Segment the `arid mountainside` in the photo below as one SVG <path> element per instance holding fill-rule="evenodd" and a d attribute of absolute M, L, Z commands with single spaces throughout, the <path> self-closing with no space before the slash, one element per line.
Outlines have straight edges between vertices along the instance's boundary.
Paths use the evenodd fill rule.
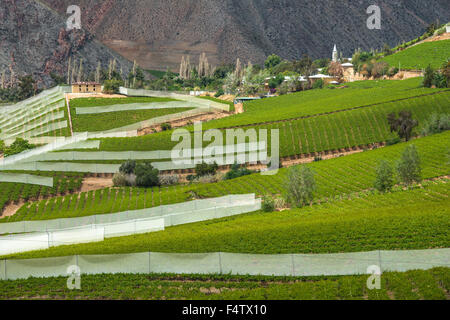
<path fill-rule="evenodd" d="M 261 63 L 268 54 L 276 53 L 285 58 L 299 58 L 304 52 L 316 58 L 330 56 L 335 42 L 346 57 L 356 48 L 370 49 L 380 47 L 385 43 L 393 46 L 404 40 L 408 41 L 423 33 L 427 25 L 439 19 L 442 23 L 450 20 L 450 2 L 446 0 L 380 0 L 375 3 L 381 7 L 382 30 L 368 30 L 366 23 L 368 16 L 366 9 L 375 2 L 371 0 L 278 0 L 108 0 L 103 1 L 85 0 L 44 0 L 47 4 L 55 9 L 62 15 L 66 15 L 66 10 L 69 5 L 76 4 L 82 8 L 82 26 L 91 32 L 102 42 L 131 60 L 136 59 L 141 66 L 150 69 L 163 69 L 168 66 L 176 70 L 182 55 L 190 55 L 195 62 L 204 50 L 212 63 L 233 62 L 238 57 L 245 61 Z"/>
<path fill-rule="evenodd" d="M 49 75 L 51 71 L 63 76 L 67 75 L 67 65 L 70 56 L 73 63 L 83 60 L 83 80 L 86 80 L 86 76 L 97 67 L 98 61 L 102 63 L 103 68 L 107 68 L 110 60 L 116 58 L 118 69 L 122 67 L 125 72 L 131 68 L 131 63 L 96 40 L 87 32 L 83 30 L 66 31 L 66 19 L 55 11 L 43 4 L 33 0 L 1 0 L 0 5 L 0 73 L 5 73 L 4 79 L 7 83 L 11 81 L 11 72 L 13 80 L 17 81 L 18 77 L 27 74 L 33 74 L 35 79 L 39 82 L 40 86 L 48 85 L 51 81 Z"/>

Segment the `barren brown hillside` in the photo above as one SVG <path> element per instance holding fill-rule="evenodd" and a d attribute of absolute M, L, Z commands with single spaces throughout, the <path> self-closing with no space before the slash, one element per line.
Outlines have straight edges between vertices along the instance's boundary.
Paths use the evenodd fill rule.
<path fill-rule="evenodd" d="M 143 67 L 155 69 L 163 69 L 167 66 L 176 68 L 183 55 L 190 54 L 194 61 L 202 51 L 206 51 L 212 63 L 231 62 L 238 57 L 245 61 L 250 60 L 255 63 L 260 63 L 268 54 L 276 53 L 286 58 L 297 58 L 306 53 L 316 57 L 330 56 L 334 42 L 345 55 L 350 55 L 355 48 L 369 49 L 380 47 L 386 42 L 392 46 L 404 40 L 410 40 L 423 32 L 428 24 L 438 19 L 443 22 L 450 20 L 450 5 L 448 0 L 380 0 L 376 3 L 382 7 L 382 30 L 368 30 L 366 26 L 367 15 L 366 8 L 375 2 L 367 0 L 314 0 L 284 0 L 280 1 L 260 0 L 110 0 L 103 1 L 84 0 L 44 0 L 63 15 L 68 5 L 77 3 L 82 8 L 84 26 L 98 37 L 103 43 L 132 60 L 136 58 Z"/>

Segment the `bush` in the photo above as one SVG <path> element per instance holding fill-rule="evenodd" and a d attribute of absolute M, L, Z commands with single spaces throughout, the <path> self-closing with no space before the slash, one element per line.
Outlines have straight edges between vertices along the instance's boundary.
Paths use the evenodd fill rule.
<path fill-rule="evenodd" d="M 291 205 L 297 207 L 301 207 L 310 204 L 314 199 L 314 193 L 316 189 L 316 185 L 313 171 L 307 166 L 304 165 L 300 167 L 296 166 L 289 169 L 287 178 L 286 187 L 286 193 L 285 197 L 287 202 Z"/>
<path fill-rule="evenodd" d="M 422 134 L 426 136 L 427 135 L 436 134 L 441 133 L 447 130 L 450 130 L 450 115 L 448 114 L 440 114 L 434 113 L 431 117 L 425 124 L 423 129 L 422 130 Z"/>
<path fill-rule="evenodd" d="M 324 81 L 322 79 L 318 79 L 320 80 L 315 81 L 312 87 L 314 89 L 322 89 L 324 86 Z"/>
<path fill-rule="evenodd" d="M 262 210 L 265 212 L 271 212 L 275 211 L 275 201 L 270 197 L 266 196 L 263 198 L 262 205 Z"/>
<path fill-rule="evenodd" d="M 126 180 L 126 175 L 120 172 L 116 173 L 115 173 L 112 181 L 113 181 L 114 186 L 119 187 L 123 187 L 128 186 L 127 179 Z"/>
<path fill-rule="evenodd" d="M 422 181 L 421 174 L 421 163 L 420 158 L 415 145 L 409 145 L 404 151 L 400 160 L 397 165 L 397 171 L 399 179 L 402 183 L 408 186 L 414 183 L 418 183 Z"/>
<path fill-rule="evenodd" d="M 388 161 L 384 160 L 382 161 L 381 161 L 377 169 L 376 176 L 376 180 L 374 186 L 378 191 L 382 192 L 386 192 L 391 190 L 394 185 L 394 172 L 391 165 Z"/>
<path fill-rule="evenodd" d="M 133 174 L 135 173 L 136 163 L 134 160 L 130 160 L 122 164 L 120 168 L 119 167 L 119 172 L 125 174 Z"/>
<path fill-rule="evenodd" d="M 255 172 L 248 169 L 245 166 L 241 168 L 242 167 L 238 164 L 234 164 L 231 169 L 231 170 L 227 172 L 224 178 L 224 180 L 229 180 L 238 178 L 244 176 L 249 175 L 255 173 Z"/>
<path fill-rule="evenodd" d="M 163 123 L 161 126 L 162 131 L 168 131 L 172 129 L 172 127 L 170 123 Z"/>
<path fill-rule="evenodd" d="M 203 184 L 214 183 L 218 182 L 222 179 L 216 174 L 208 174 L 196 178 L 200 184 Z"/>
<path fill-rule="evenodd" d="M 109 94 L 113 94 L 120 93 L 120 86 L 124 85 L 123 84 L 123 81 L 117 80 L 105 80 L 103 86 L 104 84 L 103 92 Z"/>
<path fill-rule="evenodd" d="M 179 175 L 160 175 L 159 178 L 160 184 L 164 186 L 166 186 L 175 185 L 179 183 L 180 179 Z"/>
<path fill-rule="evenodd" d="M 221 96 L 225 94 L 223 89 L 219 89 L 214 96 L 215 98 L 219 98 Z"/>
<path fill-rule="evenodd" d="M 21 138 L 17 138 L 13 144 L 9 147 L 5 146 L 3 151 L 4 153 L 5 158 L 6 157 L 21 153 L 24 151 L 35 148 L 36 146 Z"/>
<path fill-rule="evenodd" d="M 136 182 L 137 186 L 142 187 L 149 187 L 160 186 L 159 175 L 159 171 L 152 166 L 150 162 L 143 162 L 137 164 L 135 170 L 136 178 Z"/>
<path fill-rule="evenodd" d="M 208 164 L 204 162 L 200 164 L 197 164 L 196 167 L 196 175 L 197 177 L 201 177 L 209 175 L 215 175 L 218 169 L 218 167 L 217 163 L 209 164 Z"/>
<path fill-rule="evenodd" d="M 388 140 L 387 139 L 386 145 L 389 146 L 395 145 L 401 142 L 401 139 L 399 137 L 396 137 L 392 138 Z"/>

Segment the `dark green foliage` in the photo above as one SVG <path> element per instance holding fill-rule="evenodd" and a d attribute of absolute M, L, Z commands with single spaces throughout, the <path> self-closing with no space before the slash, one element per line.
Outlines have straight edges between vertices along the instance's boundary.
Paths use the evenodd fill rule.
<path fill-rule="evenodd" d="M 217 98 L 225 94 L 223 89 L 219 89 L 214 96 L 216 97 L 214 98 Z"/>
<path fill-rule="evenodd" d="M 389 191 L 393 188 L 394 184 L 394 171 L 391 165 L 388 161 L 384 160 L 382 160 L 379 165 L 376 172 L 376 180 L 374 184 L 374 186 L 377 190 L 381 192 L 385 192 Z"/>
<path fill-rule="evenodd" d="M 263 199 L 262 206 L 262 210 L 265 212 L 271 212 L 275 211 L 275 202 L 272 197 L 265 196 Z"/>
<path fill-rule="evenodd" d="M 218 169 L 218 167 L 217 163 L 209 164 L 208 164 L 204 162 L 200 164 L 197 164 L 196 167 L 196 174 L 197 178 L 209 175 L 215 175 Z"/>
<path fill-rule="evenodd" d="M 266 59 L 265 63 L 265 67 L 269 69 L 274 67 L 281 63 L 282 59 L 277 55 L 276 54 L 272 54 Z"/>
<path fill-rule="evenodd" d="M 136 165 L 136 161 L 132 160 L 130 160 L 122 164 L 119 170 L 120 173 L 127 174 L 131 174 L 135 173 Z"/>
<path fill-rule="evenodd" d="M 401 182 L 406 185 L 410 185 L 414 183 L 420 183 L 422 180 L 421 161 L 417 149 L 414 145 L 409 145 L 404 151 L 400 160 L 397 165 L 397 170 L 398 176 Z"/>
<path fill-rule="evenodd" d="M 319 79 L 315 81 L 312 87 L 314 89 L 322 89 L 324 86 L 324 81 L 321 79 Z"/>
<path fill-rule="evenodd" d="M 104 87 L 103 92 L 109 94 L 115 94 L 119 93 L 120 89 L 121 88 L 119 87 L 123 85 L 123 81 L 119 80 L 107 80 L 103 82 Z"/>
<path fill-rule="evenodd" d="M 229 180 L 252 174 L 256 172 L 247 169 L 245 166 L 241 167 L 242 166 L 238 164 L 234 164 L 231 169 L 231 170 L 227 172 L 224 178 L 224 180 Z"/>
<path fill-rule="evenodd" d="M 35 145 L 29 143 L 28 141 L 21 138 L 17 138 L 13 144 L 9 147 L 4 147 L 4 156 L 6 157 L 21 153 L 22 152 L 26 150 L 32 149 L 36 147 Z"/>
<path fill-rule="evenodd" d="M 170 123 L 163 123 L 161 126 L 162 131 L 168 131 L 172 129 L 172 127 Z"/>
<path fill-rule="evenodd" d="M 412 130 L 418 126 L 418 121 L 413 119 L 412 118 L 412 112 L 404 110 L 399 113 L 398 119 L 395 113 L 390 113 L 388 116 L 388 124 L 389 122 L 391 132 L 397 132 L 400 138 L 405 139 L 405 141 L 409 141 L 412 135 Z"/>
<path fill-rule="evenodd" d="M 136 177 L 136 182 L 137 186 L 142 187 L 146 187 L 146 188 L 150 187 L 159 186 L 160 185 L 159 178 L 159 171 L 153 167 L 151 163 L 149 162 L 141 162 L 137 164 L 136 165 L 135 171 Z"/>

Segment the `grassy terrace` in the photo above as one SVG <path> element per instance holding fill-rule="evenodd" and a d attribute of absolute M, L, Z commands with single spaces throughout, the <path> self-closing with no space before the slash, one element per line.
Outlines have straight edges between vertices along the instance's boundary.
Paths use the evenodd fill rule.
<path fill-rule="evenodd" d="M 413 112 L 413 117 L 419 121 L 417 132 L 420 132 L 420 127 L 428 120 L 432 113 L 450 113 L 450 92 L 443 92 L 436 95 L 414 98 L 397 102 L 385 103 L 376 106 L 319 116 L 305 119 L 262 125 L 256 125 L 245 129 L 280 129 L 280 156 L 286 156 L 331 150 L 362 145 L 377 142 L 384 142 L 395 136 L 390 130 L 387 121 L 387 115 L 392 112 L 397 112 L 403 110 L 409 110 Z M 101 139 L 100 151 L 126 151 L 131 150 L 135 151 L 168 150 L 172 149 L 178 142 L 171 142 L 172 131 L 168 131 L 145 136 L 130 138 L 119 138 Z M 203 126 L 207 127 L 208 123 Z M 209 144 L 205 142 L 205 146 Z"/>
<path fill-rule="evenodd" d="M 450 288 L 449 268 L 436 268 L 425 271 L 411 271 L 403 273 L 383 273 L 381 280 L 381 290 L 367 290 L 367 275 L 357 276 L 297 278 L 255 277 L 217 276 L 203 276 L 193 275 L 187 276 L 165 275 L 110 275 L 82 276 L 82 290 L 67 290 L 67 277 L 43 279 L 34 279 L 10 281 L 0 281 L 0 299 L 115 299 L 119 300 L 140 299 L 170 300 L 175 299 L 200 300 L 245 300 L 311 300 L 315 299 L 326 300 L 330 299 L 349 300 L 406 300 L 428 300 L 447 299 Z"/>
<path fill-rule="evenodd" d="M 208 197 L 217 197 L 229 194 L 236 194 L 255 193 L 259 195 L 275 195 L 282 194 L 284 189 L 283 185 L 287 170 L 282 168 L 275 176 L 263 176 L 259 174 L 255 174 L 228 181 L 223 181 L 212 184 L 199 184 L 148 189 L 129 188 L 119 189 L 107 189 L 86 193 L 82 193 L 80 197 L 67 196 L 36 203 L 22 207 L 16 215 L 4 221 L 37 220 L 82 216 L 111 213 L 145 208 L 173 203 L 183 202 L 190 199 L 194 193 L 203 198 Z M 385 159 L 395 163 L 407 144 L 403 143 L 393 146 L 325 161 L 316 162 L 308 165 L 316 172 L 316 179 L 318 186 L 317 199 L 328 199 L 335 198 L 364 191 L 372 188 L 375 177 L 375 170 L 380 160 Z M 422 158 L 423 178 L 429 178 L 443 176 L 449 174 L 448 167 L 448 156 L 450 145 L 450 131 L 442 134 L 432 136 L 412 141 L 417 147 Z"/>
<path fill-rule="evenodd" d="M 122 104 L 145 103 L 151 103 L 177 101 L 169 98 L 137 97 L 133 97 L 131 98 L 114 98 L 110 99 L 102 98 L 84 98 L 74 99 L 70 101 L 72 122 L 73 126 L 75 132 L 82 132 L 105 131 L 122 127 L 127 125 L 162 116 L 191 110 L 188 108 L 173 108 L 150 110 L 139 110 L 112 112 L 99 114 L 81 115 L 77 115 L 76 108 L 87 107 L 95 107 Z"/>
<path fill-rule="evenodd" d="M 427 42 L 411 47 L 405 50 L 381 59 L 394 67 L 401 67 L 401 69 L 420 70 L 426 68 L 430 63 L 433 68 L 440 68 L 450 57 L 450 40 L 441 40 L 443 41 Z"/>
<path fill-rule="evenodd" d="M 449 181 L 424 183 L 423 188 L 405 191 L 400 189 L 389 194 L 370 194 L 348 197 L 322 204 L 304 208 L 271 213 L 258 212 L 216 220 L 171 227 L 161 232 L 107 239 L 104 242 L 56 247 L 46 250 L 13 255 L 7 258 L 29 258 L 62 256 L 80 254 L 109 254 L 152 251 L 157 252 L 193 253 L 198 252 L 222 252 L 268 254 L 295 253 L 323 253 L 356 252 L 376 250 L 419 249 L 448 247 L 450 243 L 448 232 L 450 225 Z"/>

